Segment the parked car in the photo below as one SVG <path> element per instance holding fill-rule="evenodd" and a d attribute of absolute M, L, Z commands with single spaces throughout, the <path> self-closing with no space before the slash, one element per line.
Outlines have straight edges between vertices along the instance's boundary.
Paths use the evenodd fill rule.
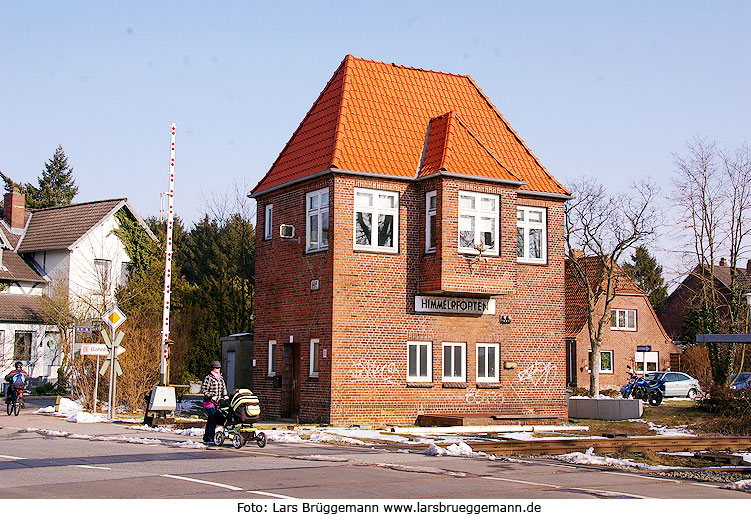
<path fill-rule="evenodd" d="M 652 372 L 645 375 L 645 379 L 649 380 L 664 379 L 665 383 L 664 388 L 664 393 L 665 397 L 686 397 L 693 400 L 702 392 L 700 382 L 696 379 L 682 372 L 674 372 L 660 371 L 658 372 Z"/>
<path fill-rule="evenodd" d="M 739 390 L 751 387 L 751 372 L 742 372 L 739 374 L 733 374 L 730 379 L 730 388 L 733 390 Z M 736 375 L 738 376 L 736 380 Z"/>

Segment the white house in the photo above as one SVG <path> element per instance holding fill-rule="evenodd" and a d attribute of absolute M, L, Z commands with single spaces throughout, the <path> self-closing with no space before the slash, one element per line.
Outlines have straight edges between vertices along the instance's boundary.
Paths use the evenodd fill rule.
<path fill-rule="evenodd" d="M 78 317 L 98 319 L 106 306 L 111 303 L 118 284 L 126 284 L 130 269 L 130 260 L 117 234 L 120 213 L 130 214 L 154 240 L 153 234 L 138 214 L 124 198 L 91 202 L 38 210 L 25 210 L 23 194 L 12 192 L 5 195 L 3 208 L 0 212 L 0 249 L 2 256 L 0 267 L 0 374 L 4 375 L 14 361 L 21 360 L 27 365 L 31 378 L 40 383 L 55 377 L 61 361 L 60 336 L 56 327 L 43 324 L 40 295 L 65 294 Z"/>

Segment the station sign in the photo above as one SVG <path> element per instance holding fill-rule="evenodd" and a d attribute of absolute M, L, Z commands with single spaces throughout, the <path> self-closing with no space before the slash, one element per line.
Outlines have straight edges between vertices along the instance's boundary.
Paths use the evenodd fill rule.
<path fill-rule="evenodd" d="M 495 315 L 495 299 L 490 299 L 471 297 L 428 296 L 415 295 L 415 313 L 449 313 L 456 314 Z"/>

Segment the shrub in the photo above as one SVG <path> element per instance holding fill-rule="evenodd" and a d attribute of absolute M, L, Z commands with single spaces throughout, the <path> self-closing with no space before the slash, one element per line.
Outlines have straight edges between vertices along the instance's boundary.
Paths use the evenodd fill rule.
<path fill-rule="evenodd" d="M 31 394 L 37 396 L 63 395 L 67 393 L 64 388 L 52 383 L 48 382 L 37 387 L 32 390 Z"/>
<path fill-rule="evenodd" d="M 708 395 L 698 401 L 698 406 L 715 416 L 712 421 L 704 425 L 705 430 L 726 434 L 740 434 L 747 435 L 751 434 L 751 389 L 746 389 L 734 391 L 724 386 L 711 386 Z"/>
<path fill-rule="evenodd" d="M 696 344 L 687 347 L 681 356 L 681 365 L 682 371 L 698 379 L 704 389 L 708 385 L 712 384 L 712 373 L 707 346 L 700 344 Z"/>

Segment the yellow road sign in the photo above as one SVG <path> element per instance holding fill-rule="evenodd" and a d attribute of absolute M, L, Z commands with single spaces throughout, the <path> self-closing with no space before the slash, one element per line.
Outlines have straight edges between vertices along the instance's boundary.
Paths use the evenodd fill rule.
<path fill-rule="evenodd" d="M 113 306 L 109 311 L 104 314 L 103 319 L 112 329 L 116 329 L 124 322 L 127 317 L 117 306 Z"/>

